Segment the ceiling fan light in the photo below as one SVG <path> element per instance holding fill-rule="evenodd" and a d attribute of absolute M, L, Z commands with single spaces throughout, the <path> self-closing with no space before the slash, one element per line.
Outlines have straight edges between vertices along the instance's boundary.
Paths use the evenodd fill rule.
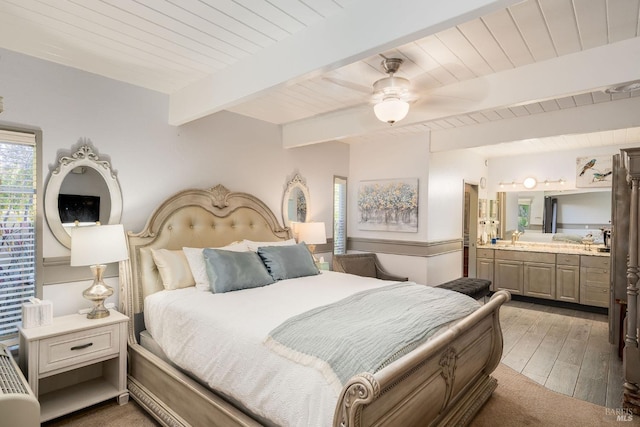
<path fill-rule="evenodd" d="M 405 118 L 409 110 L 409 103 L 397 98 L 387 98 L 374 105 L 374 112 L 377 118 L 381 121 L 388 123 L 392 125 L 396 122 Z"/>

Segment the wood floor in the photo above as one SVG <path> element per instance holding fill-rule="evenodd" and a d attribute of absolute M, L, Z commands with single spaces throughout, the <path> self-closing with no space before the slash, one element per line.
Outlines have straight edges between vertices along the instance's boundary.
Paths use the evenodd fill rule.
<path fill-rule="evenodd" d="M 623 380 L 622 360 L 618 358 L 617 347 L 608 343 L 608 321 L 606 315 L 519 301 L 511 301 L 500 310 L 504 341 L 503 363 L 551 390 L 586 401 L 610 408 L 622 408 Z"/>

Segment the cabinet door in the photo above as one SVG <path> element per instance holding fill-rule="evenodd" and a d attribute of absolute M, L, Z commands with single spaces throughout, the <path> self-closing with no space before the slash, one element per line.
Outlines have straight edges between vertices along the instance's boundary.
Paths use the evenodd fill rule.
<path fill-rule="evenodd" d="M 609 272 L 603 268 L 597 268 L 581 267 L 580 278 L 580 303 L 582 304 L 603 307 L 609 307 L 609 292 L 610 288 L 609 283 Z"/>
<path fill-rule="evenodd" d="M 497 290 L 505 289 L 514 294 L 523 294 L 523 263 L 519 261 L 495 260 L 495 268 L 494 272 L 495 288 Z"/>
<path fill-rule="evenodd" d="M 524 295 L 541 298 L 551 299 L 555 299 L 556 277 L 555 264 L 551 264 L 524 262 L 523 269 L 523 275 Z"/>
<path fill-rule="evenodd" d="M 556 269 L 556 299 L 578 303 L 580 300 L 579 296 L 580 284 L 580 280 L 579 267 L 576 265 L 558 265 Z"/>
<path fill-rule="evenodd" d="M 476 272 L 477 278 L 488 280 L 492 281 L 491 289 L 494 290 L 495 285 L 493 282 L 494 273 L 493 275 L 494 263 L 493 259 L 489 259 L 477 258 Z"/>

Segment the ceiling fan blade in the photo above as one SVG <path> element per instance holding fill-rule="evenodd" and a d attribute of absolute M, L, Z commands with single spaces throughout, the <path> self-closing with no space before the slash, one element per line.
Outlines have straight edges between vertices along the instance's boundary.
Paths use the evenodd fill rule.
<path fill-rule="evenodd" d="M 371 87 L 364 86 L 350 81 L 331 77 L 323 76 L 322 79 L 351 90 L 369 95 L 372 93 Z"/>

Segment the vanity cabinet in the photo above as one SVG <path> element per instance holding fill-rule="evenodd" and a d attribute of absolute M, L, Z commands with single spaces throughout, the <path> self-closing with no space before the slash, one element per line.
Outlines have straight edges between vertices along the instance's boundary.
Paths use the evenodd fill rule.
<path fill-rule="evenodd" d="M 523 265 L 521 252 L 495 250 L 494 271 L 495 290 L 507 290 L 514 294 L 521 295 L 524 293 L 523 276 Z"/>
<path fill-rule="evenodd" d="M 477 252 L 477 277 L 492 281 L 491 291 L 508 290 L 513 294 L 603 307 L 608 307 L 610 283 L 609 272 L 610 257 L 606 256 L 554 253 L 526 250 L 479 248 Z"/>
<path fill-rule="evenodd" d="M 477 258 L 476 265 L 476 274 L 477 278 L 488 280 L 492 281 L 491 290 L 495 290 L 494 277 L 494 250 L 490 249 L 484 249 L 478 248 L 476 254 Z"/>
<path fill-rule="evenodd" d="M 556 293 L 556 255 L 551 253 L 523 252 L 524 257 L 523 266 L 523 281 L 524 295 L 538 298 L 555 299 Z"/>
<path fill-rule="evenodd" d="M 555 299 L 569 302 L 580 303 L 580 255 L 566 254 L 557 254 L 556 269 L 556 294 Z"/>
<path fill-rule="evenodd" d="M 583 304 L 604 307 L 609 307 L 610 271 L 610 257 L 586 256 L 581 256 L 580 265 L 580 303 Z"/>

